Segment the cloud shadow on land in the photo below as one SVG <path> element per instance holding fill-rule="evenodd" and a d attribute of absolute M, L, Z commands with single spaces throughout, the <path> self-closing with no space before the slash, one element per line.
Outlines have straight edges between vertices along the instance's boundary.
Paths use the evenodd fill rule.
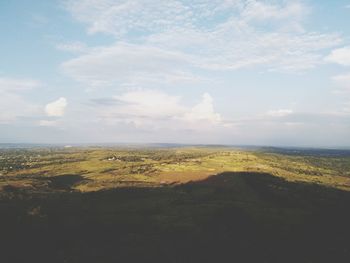
<path fill-rule="evenodd" d="M 153 188 L 121 188 L 89 193 L 67 192 L 56 192 L 51 194 L 18 192 L 10 197 L 2 196 L 0 204 L 1 257 L 4 262 L 206 262 L 347 262 L 350 256 L 349 238 L 350 234 L 350 212 L 348 208 L 350 201 L 350 193 L 317 185 L 288 182 L 269 174 L 241 172 L 225 172 L 197 182 L 192 182 L 182 185 Z"/>

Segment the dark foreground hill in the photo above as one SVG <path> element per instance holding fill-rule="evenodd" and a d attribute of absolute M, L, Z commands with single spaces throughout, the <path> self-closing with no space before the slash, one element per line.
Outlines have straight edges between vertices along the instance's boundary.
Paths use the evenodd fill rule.
<path fill-rule="evenodd" d="M 247 172 L 225 172 L 201 181 L 172 186 L 154 187 L 128 187 L 87 193 L 63 191 L 48 193 L 35 193 L 9 187 L 2 192 L 0 204 L 0 261 L 8 263 L 15 262 L 48 262 L 52 263 L 73 262 L 151 262 L 279 262 L 290 263 L 350 262 L 350 196 L 349 192 L 312 184 L 289 182 L 265 173 Z M 56 182 L 59 186 L 63 182 Z"/>

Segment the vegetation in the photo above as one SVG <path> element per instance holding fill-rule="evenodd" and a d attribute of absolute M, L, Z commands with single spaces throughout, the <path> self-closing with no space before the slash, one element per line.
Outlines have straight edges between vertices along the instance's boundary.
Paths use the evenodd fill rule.
<path fill-rule="evenodd" d="M 350 262 L 350 225 L 350 153 L 346 151 L 335 152 L 321 151 L 299 151 L 267 149 L 247 150 L 224 147 L 132 148 L 60 148 L 6 149 L 0 150 L 0 239 L 1 261 L 6 262 L 321 262 Z"/>
<path fill-rule="evenodd" d="M 262 151 L 248 151 L 226 148 L 209 148 L 200 147 L 196 148 L 139 149 L 98 148 L 40 149 L 32 150 L 8 149 L 0 151 L 0 187 L 9 185 L 34 191 L 51 191 L 50 182 L 59 176 L 80 176 L 81 180 L 70 185 L 71 189 L 84 192 L 101 190 L 124 186 L 154 186 L 184 183 L 191 181 L 204 179 L 209 176 L 228 171 L 237 172 L 257 172 L 266 173 L 283 178 L 288 181 L 293 181 L 314 183 L 346 190 L 350 190 L 350 155 L 332 156 L 325 156 L 321 153 L 314 152 L 313 155 L 301 155 L 277 153 Z"/>

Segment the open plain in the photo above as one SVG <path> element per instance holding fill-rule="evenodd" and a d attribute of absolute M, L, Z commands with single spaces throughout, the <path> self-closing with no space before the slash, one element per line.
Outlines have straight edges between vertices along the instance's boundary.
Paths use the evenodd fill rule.
<path fill-rule="evenodd" d="M 4 262 L 24 262 L 29 259 L 33 262 L 330 262 L 348 262 L 350 255 L 350 224 L 350 155 L 349 151 L 265 148 L 245 149 L 225 147 L 48 147 L 4 149 L 0 151 L 0 199 L 1 257 Z"/>

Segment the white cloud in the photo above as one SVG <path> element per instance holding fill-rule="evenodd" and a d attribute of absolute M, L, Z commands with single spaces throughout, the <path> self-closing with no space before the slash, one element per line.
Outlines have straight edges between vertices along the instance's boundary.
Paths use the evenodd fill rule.
<path fill-rule="evenodd" d="M 87 50 L 87 47 L 85 43 L 78 41 L 72 41 L 74 42 L 63 43 L 57 44 L 56 47 L 59 50 L 71 52 L 83 52 Z"/>
<path fill-rule="evenodd" d="M 101 0 L 75 0 L 71 1 L 66 1 L 66 7 L 78 21 L 85 23 L 88 27 L 88 32 L 92 34 L 100 32 L 112 34 L 119 37 L 133 32 L 137 32 L 145 34 L 160 30 L 166 30 L 177 25 L 181 25 L 187 22 L 191 19 L 191 10 L 179 1 L 170 0 L 164 1 L 151 0 L 146 3 L 141 0 L 123 0 L 119 1 Z"/>
<path fill-rule="evenodd" d="M 176 0 L 161 1 L 157 0 L 150 0 L 145 3 L 143 0 L 120 0 L 116 1 L 104 0 L 67 0 L 65 6 L 77 20 L 87 25 L 88 32 L 92 34 L 97 32 L 111 34 L 121 38 L 129 34 L 137 33 L 143 36 L 161 32 L 171 31 L 175 28 L 199 28 L 207 23 L 211 23 L 218 19 L 233 17 L 238 17 L 244 21 L 258 21 L 275 20 L 279 21 L 284 20 L 295 23 L 300 23 L 303 18 L 307 13 L 308 9 L 301 1 L 274 3 L 268 1 L 222 0 L 210 0 L 192 1 L 188 2 Z"/>
<path fill-rule="evenodd" d="M 30 102 L 25 99 L 22 93 L 25 93 L 33 89 L 40 87 L 42 84 L 38 81 L 30 79 L 11 78 L 5 77 L 0 77 L 0 123 L 2 124 L 14 122 L 21 117 L 30 117 L 40 112 L 39 107 Z"/>
<path fill-rule="evenodd" d="M 4 91 L 11 92 L 21 91 L 30 90 L 38 87 L 42 85 L 39 81 L 34 80 L 30 79 L 26 79 L 10 78 L 0 77 L 0 91 Z"/>
<path fill-rule="evenodd" d="M 258 21 L 271 20 L 291 20 L 295 23 L 300 23 L 308 12 L 308 10 L 301 2 L 295 1 L 286 2 L 284 5 L 279 5 L 261 1 L 247 1 L 246 5 L 242 12 L 242 16 L 247 20 L 254 20 Z"/>
<path fill-rule="evenodd" d="M 350 73 L 346 74 L 339 75 L 332 77 L 333 81 L 344 91 L 349 91 L 350 93 Z"/>
<path fill-rule="evenodd" d="M 348 113 L 346 114 L 350 114 L 350 100 L 349 102 L 345 104 L 343 108 L 343 112 Z"/>
<path fill-rule="evenodd" d="M 50 127 L 56 127 L 58 125 L 58 121 L 56 120 L 40 120 L 39 122 L 39 126 Z"/>
<path fill-rule="evenodd" d="M 67 0 L 66 7 L 77 20 L 85 24 L 90 33 L 103 33 L 113 35 L 118 42 L 108 47 L 90 48 L 82 55 L 63 63 L 62 68 L 70 76 L 86 85 L 95 86 L 105 86 L 117 84 L 143 86 L 147 83 L 168 84 L 175 82 L 194 82 L 202 80 L 205 73 L 200 71 L 234 70 L 243 68 L 262 67 L 267 70 L 296 72 L 312 68 L 322 63 L 325 51 L 340 44 L 342 40 L 337 34 L 325 34 L 314 32 L 309 32 L 303 28 L 303 21 L 310 9 L 301 1 L 283 1 L 279 4 L 275 1 L 210 0 L 186 2 L 175 0 L 164 1 L 150 0 L 146 4 L 141 0 L 122 0 L 118 1 L 102 0 Z"/>
<path fill-rule="evenodd" d="M 330 54 L 330 55 L 326 57 L 326 61 L 336 63 L 345 66 L 350 66 L 350 46 L 346 46 L 348 47 L 345 47 L 333 50 Z"/>
<path fill-rule="evenodd" d="M 63 63 L 62 67 L 65 72 L 76 80 L 93 87 L 107 86 L 114 84 L 143 84 L 151 82 L 175 83 L 180 82 L 195 82 L 201 80 L 197 77 L 192 75 L 187 69 L 193 62 L 191 57 L 180 52 L 174 51 L 170 51 L 155 47 L 138 45 L 123 43 L 119 43 L 112 46 L 93 49 L 81 56 Z"/>
<path fill-rule="evenodd" d="M 97 101 L 100 107 L 96 107 L 97 117 L 101 120 L 102 124 L 113 124 L 121 122 L 131 124 L 139 128 L 154 130 L 161 129 L 176 129 L 180 130 L 193 129 L 200 129 L 200 127 L 217 127 L 224 124 L 224 122 L 219 114 L 215 112 L 212 98 L 208 93 L 204 93 L 200 102 L 191 107 L 187 106 L 182 103 L 181 97 L 172 95 L 156 90 L 147 90 L 146 89 L 127 92 L 113 98 L 113 102 L 104 100 Z"/>
<path fill-rule="evenodd" d="M 45 107 L 45 111 L 48 116 L 57 117 L 61 117 L 64 115 L 65 109 L 67 105 L 67 101 L 66 98 L 62 97 L 58 99 L 57 100 L 47 104 Z"/>
<path fill-rule="evenodd" d="M 273 117 L 283 117 L 293 114 L 293 110 L 289 109 L 279 109 L 277 110 L 272 110 L 268 111 L 266 115 Z"/>
<path fill-rule="evenodd" d="M 233 70 L 244 68 L 263 66 L 267 69 L 273 70 L 296 71 L 311 68 L 322 62 L 322 57 L 318 52 L 331 46 L 340 41 L 334 36 L 324 36 L 311 33 L 295 36 L 285 33 L 261 33 L 257 32 L 245 34 L 239 34 L 226 31 L 232 29 L 226 24 L 224 31 L 218 30 L 212 33 L 179 31 L 154 35 L 144 44 L 131 44 L 120 42 L 111 46 L 90 49 L 81 55 L 62 64 L 63 71 L 71 77 L 89 87 L 101 87 L 121 85 L 132 85 L 141 86 L 159 84 L 173 85 L 180 83 L 195 83 L 207 81 L 203 74 L 198 70 L 208 70 L 212 71 L 223 70 Z M 229 38 L 230 33 L 235 34 Z"/>
<path fill-rule="evenodd" d="M 14 122 L 19 119 L 17 118 L 24 117 L 31 117 L 36 114 L 39 114 L 39 107 L 31 103 L 26 100 L 21 96 L 16 94 L 4 92 L 0 92 L 0 124 L 5 124 L 13 122 Z"/>
<path fill-rule="evenodd" d="M 185 110 L 179 103 L 181 97 L 172 96 L 162 92 L 154 90 L 140 90 L 138 91 L 131 91 L 115 97 L 116 100 L 122 103 L 122 105 L 118 107 L 118 112 L 125 115 L 140 117 L 145 118 L 171 118 L 180 114 Z"/>
<path fill-rule="evenodd" d="M 191 122 L 198 121 L 207 121 L 211 123 L 220 123 L 222 119 L 220 115 L 220 114 L 214 112 L 213 100 L 211 96 L 207 93 L 204 93 L 202 97 L 202 101 L 198 104 L 193 107 L 189 112 L 184 115 L 185 120 L 187 120 Z"/>

